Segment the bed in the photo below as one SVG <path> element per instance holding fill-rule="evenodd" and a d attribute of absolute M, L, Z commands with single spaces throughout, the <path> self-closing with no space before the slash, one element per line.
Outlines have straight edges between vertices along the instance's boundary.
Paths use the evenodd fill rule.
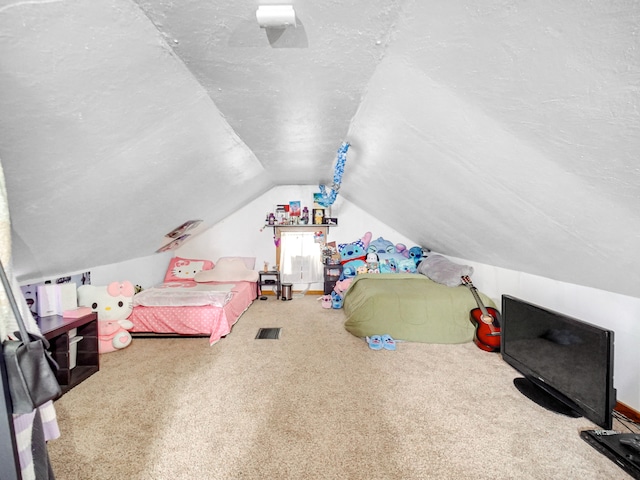
<path fill-rule="evenodd" d="M 420 273 L 376 274 L 368 273 L 356 275 L 344 295 L 343 308 L 346 316 L 345 327 L 352 334 L 359 337 L 387 334 L 398 340 L 443 344 L 464 343 L 472 341 L 474 337 L 475 327 L 470 320 L 470 311 L 478 306 L 467 286 L 452 287 L 439 283 Z M 479 292 L 480 297 L 485 306 L 495 308 L 494 302 L 484 294 Z"/>
<path fill-rule="evenodd" d="M 133 298 L 133 310 L 128 319 L 134 324 L 130 331 L 134 336 L 155 335 L 207 336 L 211 346 L 231 332 L 232 327 L 257 297 L 257 285 L 258 273 L 249 267 L 256 259 L 244 257 L 223 257 L 214 265 L 212 261 L 173 257 L 163 283 L 137 293 Z"/>

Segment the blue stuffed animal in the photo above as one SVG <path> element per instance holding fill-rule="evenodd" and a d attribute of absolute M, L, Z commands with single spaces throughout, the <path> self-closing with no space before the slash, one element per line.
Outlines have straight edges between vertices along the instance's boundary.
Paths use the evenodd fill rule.
<path fill-rule="evenodd" d="M 343 298 L 339 294 L 334 291 L 331 292 L 332 302 L 332 308 L 337 309 L 338 309 L 342 308 L 343 304 Z"/>
<path fill-rule="evenodd" d="M 423 251 L 422 247 L 416 246 L 409 248 L 409 258 L 413 259 L 416 266 L 416 268 L 421 261 L 422 261 L 423 257 Z"/>
<path fill-rule="evenodd" d="M 383 238 L 382 236 L 377 239 L 370 242 L 367 252 L 377 254 L 381 265 L 380 266 L 381 273 L 396 273 L 398 264 L 401 261 L 408 258 L 408 251 L 403 244 L 394 244 L 390 241 Z M 385 267 L 382 263 L 386 263 Z"/>
<path fill-rule="evenodd" d="M 378 259 L 388 258 L 396 253 L 396 246 L 392 242 L 385 239 L 381 237 L 375 240 L 370 242 L 367 251 L 369 253 L 374 253 L 378 255 Z"/>
<path fill-rule="evenodd" d="M 337 247 L 341 257 L 340 262 L 343 267 L 342 273 L 340 279 L 350 278 L 355 276 L 359 267 L 366 267 L 366 260 L 367 250 L 371 236 L 371 232 L 367 232 L 362 238 L 347 244 L 341 244 Z"/>

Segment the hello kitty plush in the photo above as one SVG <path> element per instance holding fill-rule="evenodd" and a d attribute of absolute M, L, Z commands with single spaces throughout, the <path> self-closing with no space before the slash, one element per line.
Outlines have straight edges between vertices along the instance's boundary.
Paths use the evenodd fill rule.
<path fill-rule="evenodd" d="M 78 305 L 89 307 L 98 315 L 98 327 L 99 353 L 106 353 L 127 347 L 133 340 L 128 330 L 133 328 L 133 323 L 127 319 L 133 310 L 133 296 L 135 292 L 134 287 L 130 282 L 126 281 L 121 283 L 113 282 L 107 286 L 100 286 L 84 285 L 78 288 Z"/>

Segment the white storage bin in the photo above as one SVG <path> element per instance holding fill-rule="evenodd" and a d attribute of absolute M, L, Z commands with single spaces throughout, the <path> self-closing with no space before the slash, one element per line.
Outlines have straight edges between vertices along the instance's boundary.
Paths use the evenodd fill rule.
<path fill-rule="evenodd" d="M 84 338 L 81 336 L 76 336 L 69 338 L 69 369 L 76 367 L 77 361 L 77 349 L 78 343 Z"/>
<path fill-rule="evenodd" d="M 68 331 L 68 335 L 70 339 L 73 337 L 77 336 L 77 328 L 73 328 Z"/>

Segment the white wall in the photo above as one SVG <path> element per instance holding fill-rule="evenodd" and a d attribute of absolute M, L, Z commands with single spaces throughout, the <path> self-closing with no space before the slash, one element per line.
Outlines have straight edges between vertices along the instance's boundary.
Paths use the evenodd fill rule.
<path fill-rule="evenodd" d="M 162 281 L 170 260 L 173 256 L 173 252 L 166 252 L 157 254 L 128 261 L 107 265 L 90 267 L 80 271 L 66 272 L 60 274 L 52 277 L 43 277 L 31 278 L 20 282 L 21 285 L 25 285 L 39 283 L 61 277 L 83 273 L 89 271 L 91 274 L 91 284 L 96 285 L 106 285 L 114 281 L 130 281 L 135 285 L 140 285 L 145 288 L 150 287 Z"/>
<path fill-rule="evenodd" d="M 106 285 L 114 281 L 130 281 L 135 285 L 140 285 L 145 289 L 162 282 L 170 260 L 173 256 L 173 252 L 164 252 L 162 253 L 140 258 L 116 264 L 97 267 L 90 269 L 91 275 L 91 283 L 94 285 Z"/>

